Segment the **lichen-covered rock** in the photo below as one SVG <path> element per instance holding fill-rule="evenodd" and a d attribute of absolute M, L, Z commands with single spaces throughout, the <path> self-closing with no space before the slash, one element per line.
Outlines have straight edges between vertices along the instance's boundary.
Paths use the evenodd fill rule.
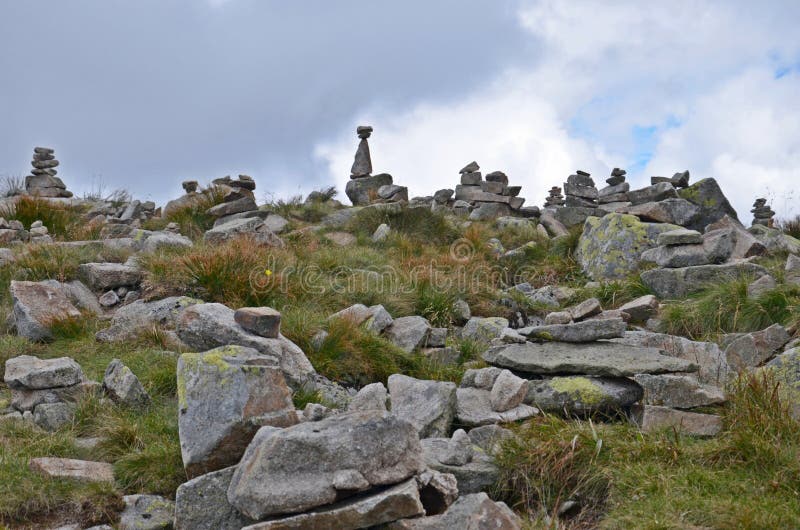
<path fill-rule="evenodd" d="M 596 413 L 611 413 L 623 410 L 640 400 L 643 394 L 641 386 L 629 379 L 623 378 L 576 376 L 562 376 L 528 381 L 525 403 L 534 406 L 547 413 L 570 415 L 584 415 Z"/>
<path fill-rule="evenodd" d="M 83 372 L 79 364 L 71 358 L 65 357 L 50 359 L 40 359 L 34 356 L 22 355 L 7 360 L 5 364 L 4 382 L 11 390 L 20 389 L 36 390 L 41 389 L 49 389 L 76 385 L 83 380 Z"/>
<path fill-rule="evenodd" d="M 142 273 L 138 268 L 118 263 L 85 263 L 78 266 L 78 275 L 83 282 L 92 289 L 96 291 L 105 291 L 118 288 L 123 286 L 128 287 L 137 285 L 142 280 Z"/>
<path fill-rule="evenodd" d="M 738 215 L 723 193 L 717 181 L 713 178 L 707 178 L 701 180 L 686 188 L 678 190 L 679 197 L 689 201 L 700 208 L 700 213 L 694 222 L 685 227 L 702 231 L 709 225 L 721 219 L 726 215 L 738 220 Z"/>
<path fill-rule="evenodd" d="M 81 314 L 78 310 L 70 301 L 61 289 L 56 288 L 44 282 L 32 282 L 11 280 L 9 289 L 13 305 L 12 319 L 17 334 L 33 341 L 46 341 L 52 339 L 51 326 L 61 320 L 81 318 Z"/>
<path fill-rule="evenodd" d="M 116 403 L 131 407 L 143 407 L 150 403 L 150 397 L 137 377 L 131 370 L 118 359 L 113 359 L 106 369 L 103 381 L 103 388 L 112 400 Z"/>
<path fill-rule="evenodd" d="M 501 335 L 504 329 L 508 327 L 509 323 L 507 319 L 500 317 L 472 317 L 466 323 L 461 332 L 462 338 L 487 343 Z"/>
<path fill-rule="evenodd" d="M 227 490 L 236 468 L 233 466 L 199 476 L 185 483 L 178 487 L 175 498 L 175 530 L 239 530 L 243 527 L 256 522 L 242 514 L 230 504 L 227 498 Z"/>
<path fill-rule="evenodd" d="M 475 530 L 518 530 L 522 527 L 520 519 L 508 506 L 501 502 L 494 502 L 484 492 L 461 496 L 444 514 L 414 519 L 406 519 L 395 522 L 387 526 L 387 530 L 439 530 L 452 529 Z"/>
<path fill-rule="evenodd" d="M 97 332 L 95 337 L 98 342 L 121 342 L 135 339 L 139 335 L 155 328 L 161 328 L 170 329 L 174 328 L 179 315 L 187 308 L 202 301 L 187 297 L 169 297 L 164 299 L 151 302 L 146 302 L 138 300 L 117 309 L 112 318 L 110 326 Z"/>
<path fill-rule="evenodd" d="M 411 423 L 418 430 L 420 438 L 447 436 L 449 432 L 455 413 L 456 403 L 456 385 L 451 382 L 432 381 L 415 379 L 401 374 L 393 374 L 388 379 L 388 388 L 391 399 L 391 410 L 393 414 Z"/>
<path fill-rule="evenodd" d="M 800 254 L 800 240 L 782 232 L 781 230 L 756 224 L 747 230 L 756 237 L 767 249 L 770 253 L 783 253 Z"/>
<path fill-rule="evenodd" d="M 672 408 L 687 409 L 718 404 L 725 402 L 724 392 L 719 387 L 700 383 L 695 376 L 679 374 L 663 374 L 659 375 L 639 374 L 633 378 L 645 390 L 642 399 L 642 404 L 664 406 Z"/>
<path fill-rule="evenodd" d="M 177 371 L 179 411 L 179 434 L 183 461 L 188 475 L 192 477 L 236 464 L 259 428 L 266 425 L 285 427 L 296 424 L 298 420 L 291 398 L 291 393 L 276 362 L 250 348 L 231 345 L 200 353 L 186 353 L 179 358 Z"/>
<path fill-rule="evenodd" d="M 612 213 L 601 218 L 589 216 L 584 225 L 584 230 L 579 241 L 576 253 L 576 257 L 584 272 L 594 280 L 611 280 L 622 279 L 637 271 L 639 267 L 639 260 L 643 251 L 656 247 L 659 234 L 667 231 L 679 229 L 681 226 L 658 223 L 643 223 L 636 216 Z"/>
<path fill-rule="evenodd" d="M 252 441 L 235 472 L 228 491 L 228 498 L 232 505 L 249 517 L 259 520 L 271 515 L 298 513 L 331 503 L 371 488 L 396 484 L 423 471 L 425 467 L 417 431 L 410 423 L 393 415 L 376 411 L 363 411 L 342 414 L 316 422 L 303 423 L 284 429 L 263 426 Z"/>
<path fill-rule="evenodd" d="M 698 292 L 712 285 L 722 283 L 744 276 L 753 276 L 757 278 L 769 274 L 765 267 L 744 261 L 713 265 L 703 265 L 681 268 L 659 268 L 645 271 L 641 273 L 642 282 L 660 298 L 665 299 L 679 299 Z"/>
<path fill-rule="evenodd" d="M 123 497 L 126 506 L 120 515 L 119 530 L 164 530 L 173 528 L 175 506 L 174 502 L 163 497 L 155 495 L 130 495 Z"/>
<path fill-rule="evenodd" d="M 575 343 L 588 343 L 603 339 L 617 338 L 623 336 L 627 326 L 622 318 L 611 319 L 591 320 L 566 324 L 560 324 L 537 326 L 519 329 L 519 333 L 533 340 L 552 341 Z"/>

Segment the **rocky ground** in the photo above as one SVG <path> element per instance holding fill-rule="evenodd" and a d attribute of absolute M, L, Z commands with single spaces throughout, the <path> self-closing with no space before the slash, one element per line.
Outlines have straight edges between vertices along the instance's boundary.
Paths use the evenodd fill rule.
<path fill-rule="evenodd" d="M 19 190 L 2 205 L 0 264 L 5 332 L 0 341 L 4 385 L 0 386 L 0 522 L 10 528 L 344 529 L 555 528 L 786 528 L 800 526 L 800 241 L 772 225 L 769 208 L 757 201 L 753 226 L 744 227 L 714 178 L 691 183 L 688 172 L 653 179 L 652 186 L 632 191 L 618 168 L 599 191 L 588 173 L 578 172 L 552 191 L 544 208 L 524 206 L 519 191 L 501 171 L 482 176 L 475 162 L 460 171 L 461 185 L 413 199 L 387 175 L 372 177 L 366 128 L 359 128 L 360 142 L 349 190 L 360 206 L 342 207 L 332 189 L 258 206 L 252 177 L 215 179 L 207 188 L 185 181 L 186 194 L 161 208 L 128 199 L 74 199 L 55 175 L 53 152 L 36 148 L 34 182 L 53 193 Z"/>

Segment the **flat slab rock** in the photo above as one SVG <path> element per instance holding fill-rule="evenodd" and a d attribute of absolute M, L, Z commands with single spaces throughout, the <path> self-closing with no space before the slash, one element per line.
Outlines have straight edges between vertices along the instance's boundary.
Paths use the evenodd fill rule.
<path fill-rule="evenodd" d="M 537 326 L 520 329 L 519 333 L 526 336 L 530 339 L 575 343 L 585 343 L 592 342 L 602 339 L 621 338 L 628 327 L 622 318 L 614 318 L 600 320 L 588 320 L 572 323 Z"/>
<path fill-rule="evenodd" d="M 554 414 L 579 415 L 598 413 L 611 413 L 625 409 L 641 399 L 643 394 L 641 386 L 628 378 L 590 377 L 576 375 L 540 379 L 528 381 L 527 393 L 525 402 L 545 412 Z"/>
<path fill-rule="evenodd" d="M 702 290 L 710 284 L 716 284 L 743 276 L 753 276 L 757 278 L 768 275 L 768 271 L 764 267 L 744 261 L 713 265 L 703 265 L 681 268 L 659 268 L 645 271 L 641 273 L 642 282 L 661 299 L 679 299 Z"/>
<path fill-rule="evenodd" d="M 512 422 L 526 419 L 539 414 L 539 409 L 523 404 L 503 412 L 493 411 L 491 404 L 491 390 L 476 388 L 458 388 L 456 392 L 457 400 L 456 418 L 459 424 L 470 426 L 477 426 Z"/>
<path fill-rule="evenodd" d="M 64 479 L 72 479 L 87 482 L 114 482 L 113 466 L 108 463 L 70 459 L 60 458 L 43 457 L 30 459 L 29 467 L 32 471 L 49 478 Z"/>
<path fill-rule="evenodd" d="M 320 508 L 289 517 L 264 521 L 244 528 L 243 530 L 328 530 L 352 528 L 367 528 L 401 519 L 424 515 L 425 511 L 419 496 L 417 481 L 413 478 L 394 486 L 339 502 L 328 507 Z"/>
<path fill-rule="evenodd" d="M 242 514 L 231 505 L 227 498 L 227 491 L 236 466 L 227 468 L 202 475 L 182 484 L 177 488 L 175 503 L 175 530 L 237 530 L 256 522 Z"/>
<path fill-rule="evenodd" d="M 475 530 L 520 530 L 521 522 L 518 516 L 504 503 L 492 501 L 485 492 L 462 496 L 452 504 L 444 514 L 420 518 L 396 521 L 387 526 L 387 530 L 447 530 L 452 529 Z"/>
<path fill-rule="evenodd" d="M 669 429 L 674 429 L 684 434 L 701 437 L 714 437 L 722 430 L 722 422 L 720 417 L 716 415 L 696 413 L 678 410 L 660 406 L 644 405 L 635 405 L 631 411 L 631 420 L 638 425 L 644 432 L 652 432 Z"/>
<path fill-rule="evenodd" d="M 63 357 L 52 359 L 40 359 L 34 356 L 23 355 L 6 360 L 4 380 L 10 389 L 26 389 L 31 390 L 69 387 L 80 383 L 84 377 L 81 367 L 73 358 Z"/>
<path fill-rule="evenodd" d="M 665 355 L 658 349 L 629 346 L 608 342 L 576 344 L 550 342 L 538 344 L 534 343 L 502 345 L 491 348 L 483 354 L 483 359 L 490 364 L 522 372 L 538 374 L 579 374 L 618 377 L 630 376 L 640 373 L 694 372 L 698 370 L 698 366 L 688 361 Z"/>

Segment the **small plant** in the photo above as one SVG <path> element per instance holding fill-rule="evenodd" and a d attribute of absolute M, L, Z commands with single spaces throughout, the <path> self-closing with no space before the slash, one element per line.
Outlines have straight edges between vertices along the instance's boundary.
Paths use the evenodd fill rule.
<path fill-rule="evenodd" d="M 84 217 L 86 211 L 86 207 L 55 203 L 39 197 L 25 195 L 18 198 L 16 202 L 0 208 L 0 216 L 8 220 L 18 220 L 28 229 L 34 221 L 42 221 L 52 236 L 64 240 L 82 239 L 87 232 L 87 228 Z"/>
<path fill-rule="evenodd" d="M 210 186 L 193 195 L 191 199 L 187 199 L 187 203 L 180 207 L 171 210 L 164 216 L 167 222 L 174 222 L 179 225 L 181 234 L 194 239 L 200 238 L 208 230 L 213 227 L 214 217 L 208 214 L 207 210 L 223 202 L 224 198 L 224 192 L 219 186 Z"/>

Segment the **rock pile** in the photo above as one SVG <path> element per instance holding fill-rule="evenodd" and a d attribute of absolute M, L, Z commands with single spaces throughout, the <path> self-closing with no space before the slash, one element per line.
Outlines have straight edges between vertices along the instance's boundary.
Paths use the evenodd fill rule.
<path fill-rule="evenodd" d="M 556 220 L 568 228 L 583 223 L 589 216 L 601 216 L 606 212 L 597 208 L 599 193 L 592 178 L 588 172 L 579 170 L 574 174 L 570 175 L 562 187 L 566 196 L 565 206 L 559 207 L 551 207 L 550 210 Z M 558 189 L 553 187 L 551 193 Z"/>
<path fill-rule="evenodd" d="M 760 225 L 768 227 L 773 227 L 773 220 L 775 213 L 767 203 L 766 198 L 757 198 L 753 205 L 753 209 L 751 209 L 751 213 L 753 213 L 754 218 L 751 226 Z"/>
<path fill-rule="evenodd" d="M 671 184 L 674 188 L 685 188 L 689 186 L 690 174 L 688 170 L 676 173 L 671 177 L 651 176 L 651 185 L 655 185 L 661 183 L 667 183 Z"/>
<path fill-rule="evenodd" d="M 562 194 L 562 187 L 554 186 L 549 190 L 549 194 L 545 201 L 545 208 L 549 208 L 560 207 L 565 205 L 565 200 Z"/>
<path fill-rule="evenodd" d="M 57 198 L 69 198 L 73 196 L 73 193 L 67 190 L 66 186 L 60 178 L 56 177 L 57 171 L 55 168 L 59 166 L 59 161 L 55 159 L 53 148 L 41 147 L 35 147 L 33 157 L 31 175 L 26 176 L 25 181 L 25 192 L 28 194 L 42 197 Z"/>
<path fill-rule="evenodd" d="M 28 242 L 35 243 L 50 243 L 53 241 L 46 226 L 40 220 L 34 221 L 31 225 L 29 230 L 25 230 L 24 226 L 20 221 L 16 220 L 7 221 L 0 216 L 0 244 L 8 244 L 8 245 Z"/>
<path fill-rule="evenodd" d="M 408 188 L 393 184 L 392 176 L 386 173 L 372 175 L 372 165 L 368 139 L 374 129 L 370 126 L 358 126 L 356 131 L 360 140 L 351 170 L 351 179 L 346 186 L 346 194 L 354 206 L 361 206 L 376 203 L 408 202 Z"/>
<path fill-rule="evenodd" d="M 239 175 L 238 179 L 233 179 L 229 176 L 213 180 L 212 184 L 216 189 L 216 193 L 222 194 L 223 202 L 208 209 L 206 213 L 222 223 L 231 219 L 233 215 L 242 214 L 257 211 L 258 207 L 255 201 L 254 191 L 256 187 L 254 180 L 248 175 Z"/>
<path fill-rule="evenodd" d="M 610 178 L 606 179 L 607 187 L 600 189 L 598 193 L 598 204 L 604 204 L 621 203 L 628 202 L 628 193 L 630 189 L 630 185 L 625 181 L 626 177 L 626 172 L 624 169 L 614 168 L 611 173 Z"/>
<path fill-rule="evenodd" d="M 460 170 L 460 184 L 455 187 L 454 201 L 452 205 L 456 213 L 464 214 L 468 213 L 471 220 L 483 220 L 516 214 L 526 216 L 533 216 L 538 215 L 538 208 L 522 210 L 525 199 L 518 196 L 521 190 L 521 186 L 508 186 L 509 181 L 507 175 L 501 171 L 495 171 L 488 174 L 484 178 L 477 163 L 473 161 Z M 441 196 L 447 192 L 448 198 L 453 190 L 440 190 L 436 193 Z"/>

